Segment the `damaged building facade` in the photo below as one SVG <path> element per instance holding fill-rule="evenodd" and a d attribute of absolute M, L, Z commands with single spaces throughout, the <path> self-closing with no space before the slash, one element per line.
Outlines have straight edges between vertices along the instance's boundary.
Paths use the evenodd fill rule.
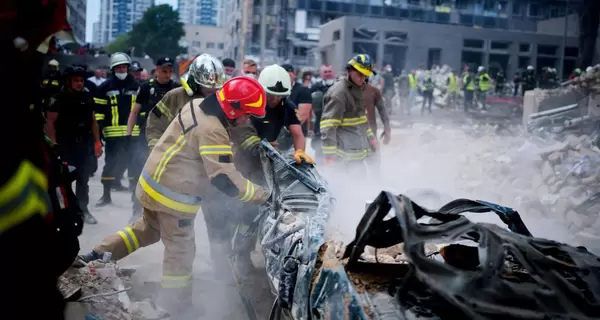
<path fill-rule="evenodd" d="M 572 33 L 566 36 L 549 33 L 538 32 L 539 21 L 562 15 L 569 9 L 559 1 L 550 5 L 537 1 L 478 1 L 484 3 L 482 7 L 468 8 L 462 5 L 463 1 L 457 1 L 447 6 L 433 4 L 445 1 L 431 1 L 431 5 L 420 8 L 413 6 L 384 6 L 381 14 L 373 15 L 375 6 L 364 6 L 364 16 L 344 16 L 327 22 L 320 27 L 319 49 L 321 62 L 331 64 L 338 70 L 343 69 L 348 58 L 355 53 L 369 53 L 379 67 L 390 63 L 397 74 L 403 69 L 409 71 L 414 68 L 446 64 L 456 69 L 462 69 L 462 65 L 469 64 L 472 68 L 480 65 L 489 66 L 491 73 L 501 69 L 510 77 L 519 69 L 525 69 L 529 64 L 538 69 L 547 66 L 553 67 L 566 74 L 574 69 L 578 52 L 578 39 Z M 497 7 L 485 8 L 487 2 L 504 3 Z M 564 49 L 564 66 L 560 66 Z M 381 12 L 381 7 L 374 11 Z M 570 1 L 572 5 L 577 1 Z"/>

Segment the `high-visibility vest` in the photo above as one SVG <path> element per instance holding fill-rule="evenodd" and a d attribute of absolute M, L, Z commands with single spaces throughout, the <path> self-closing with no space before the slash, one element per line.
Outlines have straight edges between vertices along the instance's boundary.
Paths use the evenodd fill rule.
<path fill-rule="evenodd" d="M 472 78 L 469 74 L 466 74 L 463 78 L 463 88 L 468 91 L 474 91 L 474 88 Z"/>
<path fill-rule="evenodd" d="M 482 91 L 488 91 L 489 89 L 490 83 L 490 79 L 487 73 L 484 73 L 479 76 L 479 89 Z"/>
<path fill-rule="evenodd" d="M 457 85 L 456 76 L 452 73 L 450 73 L 449 80 L 448 88 L 448 92 L 457 92 Z"/>
<path fill-rule="evenodd" d="M 408 75 L 409 81 L 409 88 L 411 89 L 415 89 L 417 86 L 417 81 L 415 75 L 411 74 Z"/>

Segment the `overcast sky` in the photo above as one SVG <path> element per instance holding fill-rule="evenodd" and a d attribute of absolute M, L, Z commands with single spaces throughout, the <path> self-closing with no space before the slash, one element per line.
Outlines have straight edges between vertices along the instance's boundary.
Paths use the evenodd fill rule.
<path fill-rule="evenodd" d="M 86 28 L 86 42 L 91 42 L 93 37 L 93 23 L 99 19 L 100 3 L 102 1 L 96 0 L 87 0 Z M 156 5 L 163 4 L 169 4 L 175 8 L 177 7 L 177 0 L 156 0 Z"/>

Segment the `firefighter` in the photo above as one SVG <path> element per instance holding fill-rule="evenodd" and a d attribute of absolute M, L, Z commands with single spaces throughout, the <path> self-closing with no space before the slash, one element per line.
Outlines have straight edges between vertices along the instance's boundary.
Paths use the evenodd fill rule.
<path fill-rule="evenodd" d="M 498 97 L 499 96 L 503 95 L 505 82 L 506 81 L 504 73 L 502 70 L 498 70 L 497 74 L 496 72 L 495 83 L 495 93 Z"/>
<path fill-rule="evenodd" d="M 130 56 L 119 52 L 111 55 L 110 64 L 112 73 L 111 77 L 101 84 L 97 91 L 97 97 L 96 101 L 99 105 L 99 111 L 96 118 L 102 120 L 103 134 L 105 142 L 105 163 L 102 174 L 103 194 L 96 206 L 101 207 L 112 203 L 111 188 L 122 176 L 122 167 L 129 165 L 128 174 L 131 185 L 137 177 L 133 175 L 135 171 L 131 164 L 130 158 L 131 154 L 128 149 L 127 124 L 130 112 L 134 106 L 139 84 L 128 71 L 131 64 Z M 139 127 L 135 126 L 132 135 L 139 136 Z"/>
<path fill-rule="evenodd" d="M 393 98 L 395 94 L 394 76 L 392 72 L 392 66 L 388 64 L 384 68 L 381 77 L 383 81 L 382 87 L 380 90 L 383 94 L 385 101 L 384 105 L 388 108 L 390 114 L 394 113 L 393 106 Z"/>
<path fill-rule="evenodd" d="M 143 81 L 142 73 L 143 69 L 138 61 L 132 61 L 131 64 L 130 71 L 135 80 L 139 82 Z"/>
<path fill-rule="evenodd" d="M 449 74 L 446 82 L 447 86 L 448 100 L 449 105 L 453 108 L 457 108 L 458 92 L 458 80 L 452 69 L 449 69 Z"/>
<path fill-rule="evenodd" d="M 468 71 L 470 69 L 465 69 L 467 70 L 463 74 L 462 83 L 464 94 L 464 111 L 467 112 L 471 109 L 473 108 L 473 103 L 475 86 L 474 83 L 474 78 L 472 73 Z"/>
<path fill-rule="evenodd" d="M 482 110 L 486 110 L 486 102 L 487 94 L 490 88 L 490 83 L 491 79 L 483 66 L 479 66 L 478 69 L 478 76 L 477 74 L 478 82 L 478 88 L 477 92 L 478 98 L 477 100 L 481 102 L 482 106 Z"/>
<path fill-rule="evenodd" d="M 522 95 L 524 96 L 526 91 L 534 90 L 537 86 L 537 80 L 535 71 L 534 67 L 530 65 L 523 74 L 522 79 Z"/>
<path fill-rule="evenodd" d="M 323 144 L 324 162 L 328 164 L 333 163 L 339 160 L 350 165 L 361 164 L 377 148 L 376 138 L 368 125 L 365 110 L 364 97 L 365 79 L 371 76 L 373 66 L 371 58 L 366 54 L 358 54 L 348 61 L 346 68 L 347 76 L 334 84 L 326 93 L 322 118 L 320 124 Z"/>
<path fill-rule="evenodd" d="M 100 140 L 99 130 L 95 115 L 96 106 L 95 99 L 85 86 L 85 70 L 80 67 L 68 67 L 65 71 L 65 88 L 52 98 L 48 108 L 47 119 L 47 134 L 53 144 L 58 144 L 58 149 L 62 158 L 77 169 L 76 188 L 75 194 L 79 200 L 79 204 L 84 215 L 84 221 L 89 224 L 96 224 L 97 220 L 89 213 L 89 188 L 88 184 L 94 164 L 94 160 L 102 155 L 102 144 Z"/>
<path fill-rule="evenodd" d="M 552 89 L 556 88 L 559 86 L 559 82 L 560 80 L 558 76 L 556 68 L 549 68 L 549 77 L 548 75 L 549 87 Z"/>
<path fill-rule="evenodd" d="M 179 84 L 171 79 L 173 72 L 173 59 L 169 57 L 165 57 L 157 60 L 156 69 L 156 76 L 140 86 L 134 107 L 130 112 L 127 127 L 127 136 L 129 140 L 128 146 L 132 153 L 131 160 L 133 163 L 131 167 L 135 170 L 131 175 L 134 179 L 138 178 L 145 163 L 149 152 L 145 134 L 146 122 L 146 117 L 148 113 L 163 97 L 169 91 L 180 86 Z M 130 222 L 133 222 L 141 216 L 141 206 L 135 195 L 135 184 L 130 184 L 130 191 L 132 192 L 133 212 Z M 132 136 L 136 124 L 140 130 L 139 136 Z"/>
<path fill-rule="evenodd" d="M 166 93 L 162 99 L 153 107 L 147 116 L 146 133 L 146 137 L 150 150 L 154 146 L 175 116 L 176 116 L 181 108 L 195 98 L 205 97 L 220 89 L 226 78 L 224 68 L 221 62 L 214 56 L 207 54 L 201 54 L 191 63 L 187 77 L 181 79 L 181 87 L 172 90 Z"/>
<path fill-rule="evenodd" d="M 427 109 L 429 114 L 432 114 L 432 109 L 431 109 L 433 101 L 433 95 L 435 87 L 435 85 L 432 78 L 431 77 L 431 76 L 428 71 L 422 84 L 420 87 L 422 96 L 423 96 L 423 101 L 421 111 L 421 115 L 424 115 L 427 104 Z"/>
<path fill-rule="evenodd" d="M 323 108 L 323 99 L 326 92 L 335 82 L 335 74 L 331 65 L 322 65 L 320 71 L 320 76 L 321 80 L 311 87 L 312 106 L 315 118 L 313 128 L 313 134 L 311 142 L 311 147 L 315 150 L 315 154 L 318 162 L 323 159 L 322 143 L 321 140 L 320 124 Z"/>
<path fill-rule="evenodd" d="M 45 74 L 41 83 L 41 99 L 42 109 L 44 114 L 52 97 L 59 92 L 62 86 L 62 76 L 59 70 L 59 61 L 53 59 L 48 62 L 47 67 L 47 73 Z"/>
<path fill-rule="evenodd" d="M 238 200 L 251 205 L 259 205 L 268 201 L 269 193 L 259 186 L 244 178 L 233 163 L 230 134 L 238 126 L 245 129 L 250 117 L 265 117 L 266 94 L 261 85 L 249 77 L 237 77 L 226 82 L 216 95 L 190 101 L 176 116 L 151 152 L 138 182 L 136 194 L 143 207 L 143 216 L 132 225 L 107 238 L 91 252 L 81 257 L 85 262 L 101 258 L 104 252 L 112 252 L 112 259 L 118 260 L 139 249 L 161 240 L 165 246 L 163 265 L 162 289 L 159 294 L 158 304 L 171 314 L 173 320 L 192 312 L 192 268 L 195 255 L 194 220 L 202 202 L 215 202 L 210 196 L 213 189 L 230 197 L 228 201 Z M 244 136 L 243 132 L 237 132 L 238 137 Z M 223 269 L 222 264 L 213 267 Z M 225 217 L 232 220 L 236 217 Z"/>
<path fill-rule="evenodd" d="M 408 115 L 410 115 L 412 109 L 415 103 L 418 92 L 418 80 L 416 76 L 416 70 L 413 69 L 409 75 L 408 74 L 409 86 L 409 90 L 408 99 L 405 112 Z"/>

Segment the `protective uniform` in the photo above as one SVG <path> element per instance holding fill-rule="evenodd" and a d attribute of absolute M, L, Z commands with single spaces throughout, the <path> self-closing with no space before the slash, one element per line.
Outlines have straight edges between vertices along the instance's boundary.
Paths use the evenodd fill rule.
<path fill-rule="evenodd" d="M 130 112 L 134 106 L 139 85 L 137 81 L 130 74 L 122 75 L 118 75 L 113 72 L 110 78 L 101 84 L 97 91 L 97 96 L 96 101 L 99 105 L 99 109 L 96 115 L 96 120 L 102 123 L 102 129 L 105 142 L 105 164 L 103 170 L 101 179 L 103 186 L 103 195 L 100 201 L 97 205 L 102 206 L 112 203 L 111 194 L 111 188 L 121 176 L 123 171 L 121 166 L 128 166 L 128 177 L 133 180 L 138 178 L 133 175 L 135 171 L 130 160 L 131 154 L 128 149 L 127 124 Z M 111 69 L 123 64 L 130 65 L 130 59 L 125 53 L 116 53 L 111 56 Z M 139 136 L 140 132 L 139 126 L 135 126 L 132 136 Z M 117 76 L 124 77 L 120 80 Z"/>
<path fill-rule="evenodd" d="M 99 139 L 98 126 L 94 118 L 97 107 L 95 99 L 85 86 L 81 92 L 73 91 L 66 86 L 62 91 L 53 97 L 48 108 L 48 126 L 55 136 L 59 154 L 63 159 L 76 168 L 76 184 L 75 193 L 87 223 L 93 224 L 97 223 L 96 219 L 91 215 L 88 208 L 89 200 L 89 188 L 88 183 L 95 163 L 95 148 L 103 148 Z M 83 69 L 70 67 L 66 71 L 66 85 L 70 87 L 69 78 L 77 76 L 84 78 Z"/>
<path fill-rule="evenodd" d="M 458 81 L 457 76 L 453 73 L 455 72 L 450 72 L 447 81 L 447 90 L 449 101 L 449 105 L 453 107 L 457 107 L 456 105 L 458 93 Z"/>
<path fill-rule="evenodd" d="M 482 110 L 486 110 L 486 102 L 487 94 L 490 88 L 490 83 L 491 79 L 488 74 L 482 66 L 478 70 L 478 101 L 480 101 L 482 105 Z"/>
<path fill-rule="evenodd" d="M 473 101 L 475 88 L 474 83 L 473 75 L 469 72 L 468 72 L 463 76 L 462 80 L 464 93 L 464 111 L 466 112 L 470 110 L 473 106 Z"/>
<path fill-rule="evenodd" d="M 364 96 L 363 92 L 365 85 L 358 86 L 346 77 L 337 81 L 326 93 L 323 114 L 320 124 L 323 144 L 323 152 L 327 163 L 339 159 L 346 163 L 355 164 L 362 163 L 370 154 L 376 146 L 376 140 L 374 134 L 369 127 L 365 111 Z M 354 57 L 348 63 L 348 68 L 353 68 L 367 77 L 372 74 L 372 64 L 368 55 L 361 54 Z"/>
<path fill-rule="evenodd" d="M 409 111 L 413 108 L 418 92 L 418 80 L 416 76 L 416 71 L 413 70 L 408 76 L 409 84 L 409 92 L 408 99 L 405 112 L 407 113 L 405 114 L 410 114 L 411 111 Z"/>
<path fill-rule="evenodd" d="M 49 72 L 45 74 L 42 80 L 41 85 L 41 101 L 42 111 L 45 112 L 47 108 L 51 98 L 59 92 L 62 87 L 62 74 L 58 71 L 59 67 L 58 61 L 54 59 L 48 62 L 48 67 L 51 68 Z"/>
<path fill-rule="evenodd" d="M 157 103 L 148 115 L 146 126 L 146 137 L 149 148 L 153 148 L 173 119 L 186 104 L 193 99 L 204 97 L 206 93 L 201 89 L 215 90 L 220 88 L 227 78 L 222 63 L 216 58 L 208 54 L 202 54 L 195 58 L 191 65 L 186 77 L 181 79 L 181 83 L 182 87 L 171 90 Z"/>
<path fill-rule="evenodd" d="M 432 114 L 432 110 L 431 108 L 433 100 L 433 94 L 435 86 L 432 79 L 430 75 L 427 75 L 423 82 L 421 86 L 421 92 L 423 97 L 423 101 L 421 111 L 421 115 L 423 115 L 425 111 L 427 104 L 427 109 L 429 114 Z"/>
<path fill-rule="evenodd" d="M 495 81 L 495 91 L 496 95 L 503 95 L 504 88 L 505 82 L 505 76 L 503 72 L 504 71 L 499 70 L 496 74 Z"/>
<path fill-rule="evenodd" d="M 228 132 L 236 118 L 248 114 L 264 117 L 266 95 L 257 81 L 246 77 L 230 79 L 217 94 L 203 99 L 195 99 L 185 106 L 172 122 L 151 152 L 138 183 L 136 194 L 143 207 L 143 217 L 115 235 L 107 237 L 86 259 L 101 257 L 104 252 L 112 252 L 112 258 L 118 260 L 138 249 L 161 240 L 165 245 L 162 287 L 159 304 L 172 314 L 188 308 L 191 304 L 192 265 L 195 254 L 194 219 L 202 201 L 211 201 L 210 195 L 216 191 L 250 204 L 262 204 L 268 200 L 269 194 L 262 188 L 243 177 L 233 164 L 230 138 Z"/>
<path fill-rule="evenodd" d="M 537 80 L 535 71 L 533 67 L 534 66 L 528 66 L 522 77 L 522 95 L 524 96 L 526 91 L 534 90 L 537 86 Z"/>
<path fill-rule="evenodd" d="M 320 123 L 322 116 L 324 100 L 324 96 L 327 91 L 334 83 L 336 79 L 331 79 L 329 80 L 321 80 L 311 87 L 312 109 L 314 113 L 315 117 L 313 127 L 313 135 L 311 141 L 311 146 L 315 152 L 316 158 L 318 162 L 323 159 L 323 154 L 321 138 Z"/>
<path fill-rule="evenodd" d="M 382 93 L 378 88 L 370 83 L 367 83 L 364 92 L 365 111 L 368 121 L 369 126 L 376 139 L 377 136 L 377 124 L 376 113 L 379 113 L 384 129 L 384 134 L 381 136 L 384 137 L 384 144 L 388 143 L 388 139 L 391 132 L 388 110 L 385 108 Z M 375 153 L 373 163 L 376 164 L 376 169 L 378 176 L 379 174 L 380 159 L 381 161 L 380 153 L 375 150 Z"/>

